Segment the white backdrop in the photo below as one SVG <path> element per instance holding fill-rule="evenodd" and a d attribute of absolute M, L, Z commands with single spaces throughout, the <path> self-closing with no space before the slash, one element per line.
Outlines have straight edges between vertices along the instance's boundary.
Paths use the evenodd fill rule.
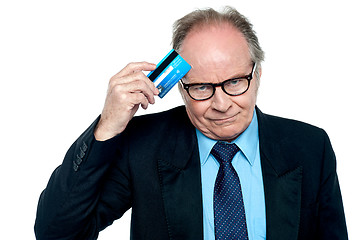
<path fill-rule="evenodd" d="M 350 239 L 358 239 L 361 235 L 358 218 L 361 214 L 359 186 L 360 182 L 360 159 L 359 153 L 361 129 L 359 69 L 361 49 L 359 5 L 356 0 L 332 1 L 305 0 L 301 1 L 262 0 L 206 1 L 184 1 L 173 2 L 164 0 L 142 1 L 88 1 L 39 1 L 12 0 L 0 2 L 0 102 L 1 106 L 0 131 L 1 136 L 0 169 L 1 202 L 0 207 L 1 235 L 9 239 L 34 239 L 33 228 L 38 197 L 45 186 L 53 170 L 61 163 L 67 149 L 97 116 L 101 112 L 109 78 L 131 61 L 148 61 L 156 63 L 170 50 L 171 28 L 174 21 L 192 10 L 209 6 L 219 9 L 223 5 L 234 6 L 251 20 L 258 34 L 261 45 L 266 53 L 258 101 L 258 105 L 263 112 L 304 121 L 323 128 L 328 132 L 338 159 L 338 171 L 344 203 Z M 125 216 L 101 233 L 99 239 L 129 239 L 130 211 Z M 143 113 L 159 111 L 183 104 L 175 88 L 163 99 L 157 99 L 156 104 Z"/>

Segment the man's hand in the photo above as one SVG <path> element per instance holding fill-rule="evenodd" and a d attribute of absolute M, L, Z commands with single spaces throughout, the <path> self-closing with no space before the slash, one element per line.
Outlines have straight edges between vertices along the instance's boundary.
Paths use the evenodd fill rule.
<path fill-rule="evenodd" d="M 154 96 L 159 94 L 158 90 L 150 80 L 146 77 L 142 71 L 151 71 L 157 68 L 155 64 L 144 62 L 139 62 L 137 63 L 131 63 L 110 79 L 105 103 L 100 120 L 95 130 L 94 135 L 97 141 L 104 141 L 111 138 L 124 131 L 128 123 L 133 117 L 140 105 L 145 109 L 147 108 L 149 103 L 154 104 L 155 100 Z"/>

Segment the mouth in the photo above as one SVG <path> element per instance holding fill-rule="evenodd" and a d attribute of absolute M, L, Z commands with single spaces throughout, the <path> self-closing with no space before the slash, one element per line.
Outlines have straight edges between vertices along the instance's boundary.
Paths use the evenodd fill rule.
<path fill-rule="evenodd" d="M 237 114 L 229 117 L 217 118 L 211 119 L 211 121 L 215 123 L 217 125 L 227 125 L 232 123 L 236 120 L 237 116 Z"/>

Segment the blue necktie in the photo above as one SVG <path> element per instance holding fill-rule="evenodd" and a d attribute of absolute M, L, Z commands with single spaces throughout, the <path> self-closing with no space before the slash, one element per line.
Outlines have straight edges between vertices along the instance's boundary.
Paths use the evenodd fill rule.
<path fill-rule="evenodd" d="M 214 193 L 214 214 L 215 234 L 216 240 L 248 240 L 247 226 L 246 221 L 243 199 L 240 182 L 237 174 L 231 163 L 233 158 L 240 149 L 234 144 L 228 144 L 224 142 L 217 142 L 210 153 L 216 158 L 220 165 L 215 184 Z"/>

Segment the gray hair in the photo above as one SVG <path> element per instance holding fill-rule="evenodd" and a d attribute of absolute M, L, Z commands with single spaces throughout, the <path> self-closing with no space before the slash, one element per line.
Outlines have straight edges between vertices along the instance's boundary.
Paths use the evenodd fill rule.
<path fill-rule="evenodd" d="M 248 44 L 249 51 L 252 61 L 257 64 L 257 68 L 255 71 L 257 81 L 257 85 L 259 87 L 261 62 L 264 60 L 264 53 L 259 44 L 258 39 L 252 25 L 245 16 L 241 14 L 235 9 L 231 7 L 227 6 L 222 12 L 218 12 L 211 8 L 201 10 L 199 9 L 192 12 L 186 15 L 175 22 L 173 26 L 173 34 L 172 43 L 173 47 L 176 51 L 181 52 L 182 45 L 184 40 L 189 33 L 196 27 L 214 24 L 227 23 L 231 24 L 243 34 Z"/>

